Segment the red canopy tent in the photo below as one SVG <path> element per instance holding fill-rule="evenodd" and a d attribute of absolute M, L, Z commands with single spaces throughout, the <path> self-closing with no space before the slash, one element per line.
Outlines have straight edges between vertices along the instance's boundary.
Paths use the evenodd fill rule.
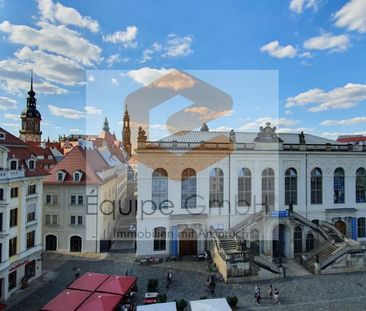
<path fill-rule="evenodd" d="M 90 296 L 89 296 L 87 300 L 83 302 L 81 306 L 76 310 L 79 311 L 91 311 L 89 310 L 98 311 L 113 311 L 118 305 L 122 297 L 119 295 L 112 294 L 106 293 L 94 293 Z"/>
<path fill-rule="evenodd" d="M 128 293 L 131 288 L 136 284 L 137 278 L 133 276 L 123 276 L 111 275 L 108 279 L 103 282 L 96 290 L 96 292 L 100 292 L 109 293 L 115 294 L 123 296 L 127 293 Z"/>
<path fill-rule="evenodd" d="M 44 306 L 40 309 L 43 311 L 73 311 L 77 309 L 91 294 L 90 292 L 78 290 L 68 289 L 67 289 L 63 291 Z"/>
<path fill-rule="evenodd" d="M 93 292 L 109 277 L 109 275 L 97 273 L 87 272 L 77 279 L 71 284 L 67 288 L 72 289 L 83 290 Z"/>

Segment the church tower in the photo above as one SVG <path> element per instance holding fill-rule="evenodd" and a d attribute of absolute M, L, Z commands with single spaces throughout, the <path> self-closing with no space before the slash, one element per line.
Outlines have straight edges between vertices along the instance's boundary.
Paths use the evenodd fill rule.
<path fill-rule="evenodd" d="M 33 89 L 33 71 L 31 74 L 31 83 L 30 88 L 27 99 L 27 104 L 26 108 L 22 112 L 20 118 L 21 118 L 21 122 L 20 139 L 26 142 L 41 142 L 41 136 L 42 132 L 40 131 L 41 115 L 36 108 L 36 102 L 35 93 Z"/>
<path fill-rule="evenodd" d="M 127 105 L 126 105 L 124 114 L 123 123 L 122 140 L 126 151 L 129 157 L 131 157 L 132 151 L 131 138 L 130 121 L 130 117 L 128 111 Z"/>

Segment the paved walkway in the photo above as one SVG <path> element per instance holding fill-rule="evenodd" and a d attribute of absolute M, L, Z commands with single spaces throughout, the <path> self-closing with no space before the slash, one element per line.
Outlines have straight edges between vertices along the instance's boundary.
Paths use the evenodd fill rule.
<path fill-rule="evenodd" d="M 167 293 L 168 301 L 182 298 L 189 300 L 194 300 L 204 296 L 212 297 L 205 289 L 207 274 L 205 264 L 192 259 L 147 266 L 142 266 L 133 262 L 134 257 L 132 253 L 125 254 L 113 253 L 102 259 L 87 258 L 83 261 L 78 257 L 67 254 L 45 254 L 43 264 L 44 269 L 56 272 L 51 280 L 40 281 L 40 286 L 30 292 L 30 296 L 14 299 L 12 306 L 7 310 L 16 311 L 28 310 L 27 311 L 37 310 L 64 289 L 72 281 L 74 276 L 73 267 L 79 266 L 82 273 L 89 271 L 114 274 L 124 274 L 128 272 L 138 276 L 138 291 L 136 296 L 137 304 L 142 303 L 144 293 L 147 286 L 148 279 L 156 277 L 159 281 L 159 293 Z M 218 283 L 214 297 L 225 297 L 231 295 L 239 296 L 239 310 L 266 310 L 275 308 L 279 310 L 332 310 L 366 310 L 366 272 L 315 276 L 293 277 L 272 280 L 273 287 L 279 288 L 281 305 L 274 306 L 267 297 L 267 288 L 271 281 L 258 281 L 258 286 L 262 288 L 262 294 L 264 298 L 259 306 L 254 299 L 254 282 L 231 284 Z M 173 268 L 173 285 L 170 289 L 165 289 L 167 270 Z"/>

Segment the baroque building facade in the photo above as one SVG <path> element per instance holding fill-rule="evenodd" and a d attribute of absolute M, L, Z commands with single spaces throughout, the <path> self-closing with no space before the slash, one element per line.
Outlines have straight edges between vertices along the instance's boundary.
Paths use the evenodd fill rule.
<path fill-rule="evenodd" d="M 257 228 L 238 240 L 257 249 L 263 255 L 274 258 L 279 254 L 290 259 L 314 248 L 317 240 L 321 241 L 315 224 L 322 222 L 334 226 L 337 233 L 348 239 L 366 242 L 366 146 L 355 146 L 308 134 L 277 134 L 269 123 L 257 133 L 211 132 L 206 125 L 199 131 L 183 131 L 154 142 L 148 141 L 144 131 L 140 127 L 137 147 L 138 175 L 137 256 L 174 256 L 195 255 L 207 249 L 210 242 L 209 234 L 210 230 L 237 233 L 243 228 L 257 222 Z M 253 218 L 265 209 L 267 223 L 262 222 L 259 217 Z M 297 220 L 291 222 L 289 210 L 296 212 Z M 280 235 L 281 247 L 277 243 Z"/>

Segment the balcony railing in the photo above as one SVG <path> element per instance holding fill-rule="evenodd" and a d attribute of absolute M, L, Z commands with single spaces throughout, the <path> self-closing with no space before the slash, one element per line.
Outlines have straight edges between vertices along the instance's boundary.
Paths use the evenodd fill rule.
<path fill-rule="evenodd" d="M 0 180 L 16 178 L 21 178 L 25 176 L 25 171 L 24 169 L 14 170 L 7 170 L 9 169 L 1 170 L 0 168 Z"/>

